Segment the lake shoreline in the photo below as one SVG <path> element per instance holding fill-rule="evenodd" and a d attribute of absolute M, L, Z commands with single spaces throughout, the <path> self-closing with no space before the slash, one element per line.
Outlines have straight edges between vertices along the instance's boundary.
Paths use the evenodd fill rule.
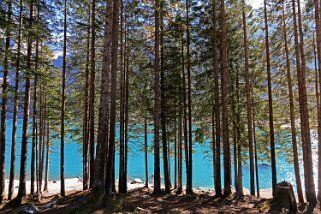
<path fill-rule="evenodd" d="M 79 177 L 75 177 L 77 178 L 71 178 L 65 179 L 65 191 L 67 192 L 78 191 L 82 191 L 83 189 L 83 183 L 81 178 Z M 50 180 L 52 181 L 48 181 L 48 190 L 45 195 L 55 195 L 60 193 L 60 180 Z M 203 194 L 214 195 L 214 190 L 210 188 L 204 187 L 194 187 L 194 192 L 198 194 Z M 139 178 L 130 179 L 127 185 L 128 186 L 128 190 L 132 190 L 145 187 L 145 183 L 144 182 L 132 183 L 133 179 L 134 180 Z M 272 189 L 261 189 L 260 192 L 260 198 L 264 198 L 267 199 L 272 198 Z M 19 181 L 20 180 L 15 179 L 14 182 L 14 196 L 18 193 Z M 30 194 L 31 182 L 32 181 L 28 180 L 26 182 L 26 188 L 27 194 Z M 9 179 L 5 179 L 5 190 L 6 196 L 8 193 Z M 243 189 L 244 195 L 250 195 L 250 191 L 248 189 L 244 188 Z M 153 185 L 152 183 L 149 183 L 149 188 L 152 189 Z M 42 184 L 42 190 L 43 188 L 44 184 L 44 180 Z M 36 190 L 36 181 L 35 183 L 35 192 Z M 118 184 L 116 181 L 116 189 Z M 235 192 L 234 190 L 233 188 L 233 192 Z"/>

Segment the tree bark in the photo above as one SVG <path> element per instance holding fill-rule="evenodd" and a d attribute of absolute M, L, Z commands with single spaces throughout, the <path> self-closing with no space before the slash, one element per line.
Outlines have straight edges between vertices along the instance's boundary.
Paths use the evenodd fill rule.
<path fill-rule="evenodd" d="M 7 12 L 7 17 L 6 21 L 7 21 L 6 31 L 5 48 L 3 68 L 3 73 L 2 92 L 1 113 L 1 122 L 0 143 L 0 168 L 1 166 L 0 173 L 0 203 L 4 202 L 3 201 L 4 196 L 5 192 L 5 161 L 6 139 L 6 115 L 7 111 L 8 91 L 8 84 L 9 62 L 9 52 L 11 32 L 11 28 L 12 4 L 12 0 L 7 0 L 8 11 Z"/>
<path fill-rule="evenodd" d="M 13 122 L 12 129 L 12 141 L 11 150 L 10 171 L 9 185 L 8 192 L 8 199 L 11 200 L 13 196 L 14 188 L 15 167 L 16 157 L 16 141 L 17 125 L 19 106 L 19 91 L 20 75 L 20 71 L 21 41 L 21 28 L 23 19 L 22 15 L 23 11 L 23 5 L 22 0 L 20 0 L 19 3 L 19 22 L 18 31 L 17 52 L 17 60 L 15 77 L 14 102 Z"/>
<path fill-rule="evenodd" d="M 94 178 L 94 182 L 93 186 L 94 190 L 101 192 L 104 185 L 105 163 L 107 159 L 108 149 L 108 138 L 109 132 L 108 119 L 108 114 L 110 99 L 109 84 L 110 80 L 111 64 L 111 46 L 112 35 L 111 37 L 112 29 L 112 22 L 113 0 L 107 0 L 106 5 L 104 39 L 104 52 L 102 65 L 101 88 L 101 93 L 99 110 L 98 129 L 98 133 L 96 150 L 96 154 Z"/>
<path fill-rule="evenodd" d="M 153 193 L 156 194 L 161 193 L 160 167 L 160 151 L 159 140 L 160 118 L 161 101 L 160 92 L 160 69 L 161 71 L 160 64 L 160 0 L 155 0 L 155 56 L 154 79 L 154 91 L 155 95 L 154 112 L 154 188 Z"/>
<path fill-rule="evenodd" d="M 229 75 L 228 71 L 227 52 L 226 19 L 225 8 L 225 4 L 224 0 L 221 0 L 221 26 L 222 30 L 221 35 L 221 43 L 222 41 L 221 50 L 221 56 L 222 60 L 221 64 L 222 68 L 222 109 L 225 109 L 222 112 L 223 139 L 224 153 L 224 195 L 231 195 L 231 161 L 230 152 L 229 135 L 228 112 L 228 81 Z"/>
<path fill-rule="evenodd" d="M 192 110 L 191 105 L 192 107 L 191 86 L 191 64 L 190 43 L 190 31 L 189 27 L 190 23 L 189 16 L 189 9 L 190 5 L 189 4 L 189 0 L 186 0 L 186 48 L 187 66 L 186 64 L 187 72 L 187 87 L 188 107 L 188 162 L 187 175 L 186 192 L 187 194 L 191 194 L 193 193 L 192 184 L 192 176 L 193 178 L 192 171 L 192 133 L 193 135 L 192 126 Z"/>
<path fill-rule="evenodd" d="M 220 96 L 219 81 L 218 58 L 218 38 L 217 25 L 216 4 L 216 0 L 212 0 L 213 10 L 213 51 L 214 49 L 213 58 L 214 81 L 214 105 L 215 113 L 214 111 L 215 123 L 215 158 L 214 175 L 214 179 L 215 195 L 219 197 L 220 196 L 222 195 L 221 178 L 221 140 L 220 113 Z"/>
<path fill-rule="evenodd" d="M 277 180 L 276 164 L 275 153 L 275 138 L 274 134 L 273 113 L 273 103 L 272 90 L 271 69 L 270 59 L 269 40 L 269 33 L 267 15 L 267 0 L 264 0 L 264 9 L 265 29 L 265 36 L 266 56 L 267 74 L 268 84 L 268 88 L 269 116 L 270 136 L 271 157 L 271 161 L 272 181 L 272 192 L 274 198 L 276 188 Z"/>
<path fill-rule="evenodd" d="M 127 191 L 125 183 L 125 151 L 124 138 L 125 134 L 124 132 L 125 126 L 124 122 L 125 118 L 124 117 L 125 111 L 124 107 L 125 103 L 125 74 L 124 47 L 124 28 L 123 30 L 124 24 L 124 5 L 123 0 L 121 0 L 121 8 L 120 12 L 121 12 L 120 18 L 121 16 L 120 33 L 120 41 L 121 39 L 120 46 L 120 82 L 120 115 L 120 129 L 119 135 L 120 133 L 119 158 L 119 193 L 125 194 Z"/>
<path fill-rule="evenodd" d="M 47 133 L 46 144 L 46 165 L 45 163 L 46 167 L 45 173 L 44 190 L 45 192 L 48 191 L 48 187 L 49 173 L 49 163 L 50 147 L 50 126 L 48 122 L 47 127 L 47 131 L 46 135 Z"/>
<path fill-rule="evenodd" d="M 61 114 L 61 125 L 60 123 L 61 129 L 61 144 L 60 159 L 61 157 L 60 166 L 60 194 L 61 196 L 65 196 L 65 191 L 64 170 L 64 152 L 65 124 L 65 102 L 66 98 L 65 97 L 66 77 L 66 65 L 67 45 L 67 0 L 65 0 L 64 3 L 64 35 L 63 56 L 63 60 L 62 81 L 62 93 Z"/>
<path fill-rule="evenodd" d="M 148 178 L 148 129 L 147 118 L 145 118 L 144 121 L 144 151 L 145 157 L 144 155 L 145 159 L 145 187 L 148 188 L 149 179 Z"/>
<path fill-rule="evenodd" d="M 287 39 L 287 34 L 285 17 L 284 8 L 284 3 L 283 1 L 282 8 L 282 23 L 283 29 L 284 45 L 286 61 L 287 82 L 289 94 L 290 117 L 291 125 L 292 144 L 293 150 L 294 165 L 296 182 L 298 198 L 300 203 L 304 203 L 304 198 L 303 198 L 301 181 L 300 174 L 298 155 L 297 145 L 296 136 L 295 117 L 294 100 L 292 88 L 291 67 L 289 57 L 289 53 Z"/>
<path fill-rule="evenodd" d="M 118 58 L 117 54 L 118 50 L 118 41 L 119 19 L 119 0 L 114 0 L 113 5 L 113 12 L 112 35 L 112 49 L 111 53 L 114 53 L 111 62 L 111 80 L 110 103 L 110 122 L 109 145 L 109 152 L 107 160 L 106 171 L 106 195 L 110 198 L 112 194 L 113 182 L 114 161 L 115 153 L 115 145 L 116 111 L 116 98 L 117 82 Z"/>
<path fill-rule="evenodd" d="M 163 159 L 164 175 L 165 191 L 166 193 L 170 193 L 170 179 L 169 175 L 168 154 L 168 149 L 167 134 L 166 125 L 167 125 L 165 109 L 166 109 L 165 102 L 166 104 L 165 91 L 165 84 L 164 57 L 164 30 L 163 15 L 164 11 L 163 10 L 163 5 L 164 1 L 161 0 L 160 7 L 160 53 L 161 57 L 160 62 L 160 71 L 161 79 L 160 77 L 161 96 L 161 109 L 160 113 L 161 125 L 162 140 L 163 152 Z"/>
<path fill-rule="evenodd" d="M 32 63 L 31 54 L 32 56 L 32 34 L 30 33 L 28 34 L 27 49 L 27 67 L 28 71 L 26 74 L 25 92 L 24 103 L 23 125 L 22 130 L 21 153 L 20 166 L 20 172 L 19 185 L 18 194 L 16 198 L 17 202 L 21 204 L 22 200 L 26 195 L 26 171 L 27 155 L 28 133 L 29 118 L 30 104 L 30 75 L 32 67 L 31 65 Z M 33 24 L 33 12 L 34 8 L 33 1 L 31 1 L 29 7 L 30 5 L 29 16 L 29 29 L 31 29 Z"/>
<path fill-rule="evenodd" d="M 320 12 L 319 0 L 314 0 L 315 10 L 315 17 L 316 29 L 317 49 L 318 68 L 319 82 L 320 88 L 321 86 L 321 24 L 320 17 L 321 19 Z M 321 127 L 321 104 L 318 109 L 318 113 L 319 111 L 320 113 L 318 117 L 318 150 L 318 169 L 321 169 L 321 130 L 320 131 Z M 318 170 L 318 194 L 317 196 L 319 201 L 321 201 L 321 170 Z M 320 92 L 318 98 L 320 102 L 321 100 L 321 94 Z"/>
<path fill-rule="evenodd" d="M 89 127 L 89 147 L 90 165 L 90 169 L 94 169 L 95 167 L 94 163 L 95 157 L 94 158 L 95 140 L 95 45 L 96 39 L 95 41 L 96 33 L 96 18 L 95 20 L 96 12 L 96 0 L 92 0 L 91 17 L 91 42 L 90 53 L 91 51 L 90 58 L 90 86 L 89 107 L 89 122 L 90 120 Z M 90 187 L 92 187 L 93 186 L 94 170 L 90 170 Z"/>
<path fill-rule="evenodd" d="M 254 176 L 253 145 L 253 141 L 252 136 L 253 138 L 252 127 L 252 111 L 251 113 L 252 108 L 251 89 L 249 70 L 248 53 L 248 48 L 247 27 L 246 20 L 245 7 L 245 1 L 243 0 L 243 7 L 242 11 L 243 23 L 243 30 L 244 50 L 245 73 L 246 85 L 246 92 L 247 112 L 247 116 L 248 136 L 249 152 L 250 172 L 250 193 L 251 195 L 255 195 L 255 181 Z"/>
<path fill-rule="evenodd" d="M 307 98 L 306 83 L 306 65 L 304 49 L 304 38 L 303 34 L 301 17 L 300 0 L 297 1 L 298 13 L 298 26 L 300 41 L 298 45 L 297 27 L 295 23 L 294 27 L 295 35 L 295 40 L 296 54 L 298 58 L 300 54 L 301 64 L 301 68 L 297 67 L 298 84 L 299 92 L 299 101 L 300 113 L 301 127 L 302 147 L 304 163 L 305 188 L 306 198 L 310 205 L 310 207 L 315 207 L 317 202 L 316 197 L 314 181 L 313 174 L 313 166 L 311 144 L 309 118 Z M 293 14 L 293 18 L 296 23 L 295 0 L 292 0 Z"/>
<path fill-rule="evenodd" d="M 254 144 L 255 160 L 255 168 L 256 180 L 257 196 L 258 197 L 260 197 L 260 191 L 259 178 L 258 161 L 257 147 L 256 138 L 256 133 L 255 118 L 254 109 L 252 109 L 253 117 L 252 116 L 253 122 L 253 138 Z M 253 97 L 252 98 L 253 100 Z"/>
<path fill-rule="evenodd" d="M 88 156 L 88 147 L 89 133 L 88 126 L 89 128 L 88 120 L 89 122 L 88 111 L 89 111 L 88 106 L 89 108 L 88 102 L 88 98 L 89 92 L 88 94 L 89 88 L 89 72 L 90 44 L 90 35 L 91 7 L 89 4 L 88 15 L 88 21 L 87 36 L 86 55 L 85 76 L 85 86 L 84 91 L 85 95 L 84 100 L 84 108 L 83 129 L 83 190 L 87 190 L 89 186 L 88 187 L 89 177 Z M 92 171 L 94 171 L 93 168 Z"/>

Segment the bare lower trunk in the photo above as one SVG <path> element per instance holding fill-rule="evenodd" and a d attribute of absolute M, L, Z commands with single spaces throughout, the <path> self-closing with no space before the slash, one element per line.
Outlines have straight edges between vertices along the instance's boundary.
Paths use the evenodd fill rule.
<path fill-rule="evenodd" d="M 47 131 L 46 148 L 46 161 L 44 162 L 46 162 L 45 166 L 46 165 L 45 173 L 44 190 L 45 192 L 48 191 L 48 187 L 49 171 L 49 163 L 50 147 L 50 126 L 48 122 L 47 127 Z"/>
<path fill-rule="evenodd" d="M 148 188 L 148 182 L 149 184 L 148 179 L 148 132 L 147 128 L 148 130 L 147 118 L 145 118 L 144 123 L 144 146 L 145 162 L 145 187 Z"/>
<path fill-rule="evenodd" d="M 253 113 L 253 136 L 254 148 L 255 156 L 255 160 L 256 182 L 257 193 L 257 197 L 260 197 L 260 193 L 259 178 L 258 161 L 257 145 L 256 140 L 256 134 L 255 119 L 254 110 L 252 111 Z"/>
<path fill-rule="evenodd" d="M 19 18 L 18 37 L 17 58 L 16 72 L 15 77 L 15 82 L 14 103 L 13 121 L 12 130 L 12 139 L 11 152 L 10 171 L 8 199 L 11 200 L 13 196 L 14 188 L 15 167 L 16 157 L 16 143 L 17 123 L 19 107 L 19 93 L 20 73 L 20 58 L 21 52 L 20 54 L 21 48 L 21 32 L 23 7 L 22 0 L 20 0 L 19 5 Z"/>

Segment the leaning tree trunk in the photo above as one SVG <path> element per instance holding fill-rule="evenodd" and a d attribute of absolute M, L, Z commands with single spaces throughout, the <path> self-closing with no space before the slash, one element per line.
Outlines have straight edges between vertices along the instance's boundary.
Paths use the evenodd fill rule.
<path fill-rule="evenodd" d="M 295 121 L 295 117 L 294 100 L 292 88 L 291 67 L 289 57 L 289 53 L 287 39 L 287 34 L 285 17 L 284 10 L 284 2 L 282 5 L 282 23 L 283 27 L 284 47 L 285 51 L 286 63 L 287 81 L 289 94 L 290 114 L 291 127 L 292 141 L 293 154 L 294 162 L 294 166 L 296 182 L 298 198 L 300 203 L 304 203 L 300 174 L 298 155 L 297 144 L 296 138 L 297 138 L 296 132 Z"/>
<path fill-rule="evenodd" d="M 317 48 L 318 66 L 319 82 L 320 88 L 321 86 L 321 20 L 320 11 L 319 0 L 314 0 L 315 10 L 315 18 L 316 28 Z M 321 129 L 321 113 L 318 117 L 318 170 L 319 168 L 318 173 L 318 200 L 321 201 L 321 154 L 321 130 L 319 132 L 319 129 Z M 321 92 L 319 95 L 319 101 L 321 101 Z M 321 106 L 321 104 L 318 109 L 319 112 L 321 112 Z"/>
<path fill-rule="evenodd" d="M 102 192 L 104 184 L 105 163 L 107 158 L 108 151 L 108 147 L 106 143 L 108 139 L 109 132 L 108 127 L 108 113 L 110 100 L 109 87 L 111 67 L 111 52 L 112 44 L 111 46 L 112 35 L 111 37 L 112 29 L 112 18 L 113 4 L 113 0 L 108 0 L 106 3 L 105 24 L 104 39 L 104 52 L 102 65 L 101 88 L 101 94 L 99 107 L 98 130 L 96 153 L 95 167 L 94 175 L 94 182 L 93 187 L 95 191 Z"/>
<path fill-rule="evenodd" d="M 25 91 L 24 104 L 23 124 L 22 131 L 21 152 L 20 167 L 20 173 L 19 186 L 17 198 L 16 197 L 17 202 L 21 204 L 22 200 L 26 195 L 26 171 L 27 155 L 28 133 L 29 120 L 30 102 L 30 90 L 31 86 L 30 81 L 30 74 L 28 73 L 24 75 L 26 75 Z M 32 62 L 31 56 L 32 58 L 32 37 L 30 33 L 29 33 L 28 37 L 27 46 L 27 68 L 30 72 L 32 68 L 31 64 Z M 31 29 L 33 24 L 33 12 L 34 8 L 33 1 L 30 2 L 29 23 L 29 29 Z"/>
<path fill-rule="evenodd" d="M 91 21 L 91 42 L 90 53 L 91 51 L 90 58 L 90 86 L 89 107 L 89 145 L 90 167 L 90 187 L 92 187 L 94 180 L 93 182 L 94 176 L 94 171 L 95 165 L 94 163 L 95 159 L 94 155 L 95 143 L 95 47 L 96 27 L 96 23 L 95 19 L 96 15 L 96 0 L 92 0 Z"/>
<path fill-rule="evenodd" d="M 297 1 L 298 11 L 298 27 L 300 38 L 300 42 L 298 42 L 297 27 L 294 23 L 295 38 L 295 42 L 297 62 L 299 62 L 298 58 L 300 55 L 301 63 L 301 67 L 297 67 L 298 84 L 299 92 L 299 101 L 300 113 L 301 129 L 302 147 L 304 163 L 305 188 L 306 198 L 310 205 L 310 207 L 315 207 L 317 202 L 316 197 L 314 181 L 313 174 L 313 166 L 311 145 L 310 128 L 309 121 L 309 117 L 306 86 L 306 65 L 304 49 L 304 38 L 303 34 L 301 17 L 300 0 Z M 296 15 L 295 0 L 292 0 L 293 14 L 293 19 L 296 24 Z"/>

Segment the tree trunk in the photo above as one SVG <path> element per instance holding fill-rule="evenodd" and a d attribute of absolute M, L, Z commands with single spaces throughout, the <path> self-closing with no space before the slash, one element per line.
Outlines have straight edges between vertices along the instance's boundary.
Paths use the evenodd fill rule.
<path fill-rule="evenodd" d="M 110 122 L 109 145 L 109 152 L 107 160 L 106 171 L 106 196 L 111 197 L 113 185 L 113 178 L 115 149 L 116 114 L 116 101 L 117 79 L 117 72 L 118 68 L 117 63 L 118 58 L 117 54 L 118 50 L 118 40 L 119 18 L 119 0 L 114 0 L 113 5 L 113 12 L 112 35 L 112 49 L 111 53 L 115 53 L 111 60 L 111 82 L 110 105 Z"/>
<path fill-rule="evenodd" d="M 120 41 L 121 39 L 120 46 L 120 82 L 120 114 L 120 143 L 119 148 L 120 146 L 119 153 L 119 193 L 123 194 L 127 192 L 127 189 L 125 187 L 125 158 L 124 131 L 125 127 L 124 120 L 124 116 L 125 88 L 125 66 L 123 58 L 124 58 L 124 28 L 123 30 L 124 22 L 124 5 L 123 0 L 121 0 L 121 8 L 120 12 L 121 12 L 120 18 L 121 16 L 120 33 Z"/>
<path fill-rule="evenodd" d="M 147 128 L 148 130 L 147 118 L 145 118 L 144 123 L 144 146 L 145 162 L 145 187 L 148 188 L 149 179 L 148 178 L 148 132 Z"/>
<path fill-rule="evenodd" d="M 182 167 L 183 163 L 182 152 L 182 125 L 183 119 L 182 121 L 183 113 L 183 107 L 184 109 L 183 102 L 184 101 L 181 96 L 181 98 L 179 101 L 179 118 L 178 137 L 178 179 L 177 194 L 181 194 L 182 192 Z M 184 50 L 183 35 L 181 32 L 181 64 L 182 72 L 184 75 Z M 181 83 L 185 81 L 183 80 L 182 79 L 179 85 L 180 92 L 182 92 L 183 84 Z"/>
<path fill-rule="evenodd" d="M 8 83 L 9 61 L 9 49 L 10 45 L 11 27 L 12 5 L 12 0 L 8 0 L 7 3 L 8 7 L 7 16 L 7 26 L 6 33 L 4 57 L 3 70 L 2 94 L 1 113 L 1 122 L 0 143 L 0 168 L 1 166 L 0 173 L 0 195 L 1 193 L 0 199 L 0 203 L 4 202 L 3 201 L 4 196 L 5 192 L 5 161 L 6 139 L 6 115 L 7 111 L 8 91 Z"/>
<path fill-rule="evenodd" d="M 216 4 L 216 0 L 212 0 L 213 8 L 213 46 L 214 44 L 213 51 L 214 49 L 213 58 L 214 82 L 214 105 L 215 113 L 214 111 L 215 123 L 215 154 L 214 179 L 215 195 L 219 197 L 220 196 L 222 195 L 221 178 L 221 145 L 220 141 L 221 141 L 220 113 L 220 109 L 219 80 L 218 59 L 218 41 L 217 25 Z"/>
<path fill-rule="evenodd" d="M 95 143 L 95 51 L 96 23 L 95 19 L 96 13 L 96 0 L 92 0 L 91 23 L 91 42 L 90 53 L 91 51 L 90 58 L 90 66 L 91 64 L 90 71 L 90 86 L 89 107 L 89 122 L 90 120 L 89 127 L 89 147 L 90 165 L 90 169 L 94 169 L 95 167 L 94 161 L 95 159 L 94 155 Z M 94 170 L 90 170 L 90 187 L 92 187 L 93 186 Z"/>
<path fill-rule="evenodd" d="M 30 194 L 33 195 L 34 193 L 34 187 L 35 177 L 35 173 L 38 173 L 38 154 L 37 135 L 37 125 L 38 127 L 37 118 L 37 96 L 38 78 L 36 73 L 35 74 L 34 86 L 33 103 L 33 118 L 32 127 L 32 145 L 31 164 L 31 179 Z M 38 55 L 38 37 L 36 40 L 36 59 Z M 35 73 L 36 71 L 37 73 L 37 69 L 36 67 L 38 66 L 36 61 L 35 69 Z M 35 161 L 36 163 L 36 171 L 35 168 Z M 38 179 L 36 179 L 36 181 L 37 183 L 38 184 Z M 38 185 L 37 186 L 37 190 L 38 189 Z M 37 178 L 39 177 L 37 176 L 36 176 Z"/>
<path fill-rule="evenodd" d="M 38 151 L 39 153 L 38 146 L 38 136 L 37 138 L 38 132 L 37 111 L 38 105 L 37 107 L 38 98 L 37 94 L 38 88 L 38 78 L 37 74 L 38 70 L 39 52 L 39 44 L 38 33 L 37 31 L 36 46 L 36 51 L 35 72 L 34 86 L 33 105 L 33 121 L 32 142 L 32 146 L 31 167 L 31 190 L 30 192 L 32 196 L 34 194 L 34 190 L 35 174 L 36 173 L 37 192 L 38 194 L 39 186 L 39 166 Z M 39 16 L 39 5 L 38 3 L 37 10 L 37 19 Z M 36 168 L 35 166 L 36 163 Z"/>
<path fill-rule="evenodd" d="M 175 125 L 174 132 L 174 189 L 177 189 L 177 128 L 176 119 L 175 122 L 174 127 Z"/>
<path fill-rule="evenodd" d="M 256 132 L 255 120 L 254 109 L 252 109 L 253 117 L 253 138 L 254 144 L 255 160 L 255 165 L 256 183 L 257 193 L 257 197 L 260 197 L 260 193 L 259 178 L 258 162 L 257 147 L 256 138 L 256 134 L 255 130 Z M 253 97 L 252 98 L 253 100 Z"/>
<path fill-rule="evenodd" d="M 96 151 L 96 155 L 94 177 L 94 182 L 93 187 L 95 191 L 101 192 L 104 185 L 105 163 L 107 159 L 108 150 L 108 146 L 107 146 L 109 130 L 108 129 L 108 114 L 110 99 L 109 87 L 111 67 L 111 54 L 112 26 L 112 22 L 113 0 L 108 0 L 106 4 L 104 39 L 104 52 L 102 65 L 101 88 L 101 93 L 99 110 L 98 129 L 98 133 Z"/>
<path fill-rule="evenodd" d="M 287 34 L 285 17 L 284 10 L 284 3 L 283 1 L 282 8 L 282 23 L 283 27 L 284 47 L 285 51 L 286 63 L 287 81 L 289 94 L 290 114 L 291 125 L 292 143 L 293 151 L 294 165 L 296 182 L 298 198 L 300 203 L 304 203 L 300 174 L 298 155 L 296 137 L 295 117 L 294 100 L 292 89 L 291 67 L 289 57 L 289 53 L 287 39 Z"/>
<path fill-rule="evenodd" d="M 274 134 L 273 113 L 273 103 L 272 90 L 271 69 L 270 60 L 269 39 L 268 21 L 267 18 L 267 0 L 264 0 L 264 9 L 265 29 L 265 37 L 266 55 L 267 73 L 268 83 L 268 87 L 269 115 L 270 135 L 271 159 L 271 163 L 272 177 L 272 185 L 273 197 L 275 194 L 276 187 L 277 181 L 276 163 L 275 154 L 275 138 Z"/>
<path fill-rule="evenodd" d="M 89 61 L 90 53 L 89 55 L 90 49 L 90 30 L 91 12 L 91 8 L 89 4 L 88 15 L 88 19 L 87 38 L 86 55 L 85 76 L 85 86 L 84 91 L 85 95 L 84 100 L 84 108 L 83 129 L 83 190 L 87 190 L 88 188 L 89 177 L 88 156 L 88 147 L 89 133 L 88 126 L 89 128 L 88 120 L 89 122 L 88 113 L 89 109 L 88 108 L 88 98 L 89 92 L 88 94 L 89 88 Z M 93 168 L 92 171 L 94 171 Z"/>
<path fill-rule="evenodd" d="M 26 75 L 25 91 L 24 104 L 23 124 L 22 131 L 21 152 L 20 167 L 20 173 L 19 186 L 17 198 L 18 203 L 21 203 L 23 198 L 26 196 L 26 171 L 27 155 L 28 133 L 29 118 L 30 104 L 30 75 L 28 72 Z M 28 35 L 27 50 L 27 68 L 30 72 L 31 70 L 31 65 L 32 61 L 31 57 L 32 53 L 32 38 L 31 34 Z M 31 28 L 33 24 L 33 10 L 34 8 L 33 1 L 30 2 L 29 23 L 29 28 Z"/>
<path fill-rule="evenodd" d="M 187 194 L 191 194 L 193 193 L 192 184 L 192 136 L 192 112 L 191 105 L 192 107 L 191 87 L 191 64 L 190 43 L 190 36 L 189 21 L 190 23 L 189 16 L 189 0 L 186 0 L 186 45 L 187 49 L 186 53 L 187 61 L 187 77 L 188 81 L 187 86 L 188 93 L 187 91 L 188 101 L 188 128 L 189 132 L 188 133 L 188 162 L 187 175 L 186 192 Z"/>
<path fill-rule="evenodd" d="M 46 164 L 45 164 L 46 166 L 45 175 L 44 190 L 45 192 L 48 191 L 48 187 L 49 171 L 49 163 L 50 147 L 50 126 L 48 122 L 47 127 L 47 131 L 46 148 L 46 162 L 45 160 Z"/>
<path fill-rule="evenodd" d="M 321 88 L 321 24 L 320 17 L 319 11 L 320 13 L 319 0 L 314 0 L 315 10 L 315 18 L 316 28 L 317 48 L 318 65 L 319 83 L 318 83 L 320 86 Z M 320 131 L 321 127 L 321 104 L 318 109 L 318 112 L 320 112 L 320 114 L 318 115 L 318 169 L 321 169 L 321 130 Z M 318 170 L 318 200 L 321 201 L 321 170 Z M 321 101 L 321 92 L 318 97 L 319 97 L 319 101 Z"/>
<path fill-rule="evenodd" d="M 227 46 L 226 25 L 225 4 L 224 0 L 221 0 L 221 20 L 222 24 L 221 29 L 222 27 L 221 37 L 222 47 L 221 45 L 222 71 L 222 109 L 224 109 L 224 111 L 222 111 L 223 140 L 224 152 L 224 195 L 230 195 L 231 193 L 231 165 L 230 150 L 229 137 L 228 114 L 228 81 L 229 73 L 228 75 L 227 58 Z"/>
<path fill-rule="evenodd" d="M 20 54 L 21 48 L 21 28 L 23 19 L 22 15 L 23 11 L 23 5 L 22 0 L 20 0 L 19 3 L 19 24 L 18 28 L 17 55 L 17 59 L 16 70 L 15 79 L 14 100 L 13 122 L 12 129 L 12 141 L 11 150 L 10 171 L 9 185 L 8 192 L 8 199 L 11 200 L 13 196 L 14 190 L 15 165 L 16 159 L 16 143 L 17 123 L 19 107 L 19 94 L 20 72 L 20 60 L 21 52 Z"/>
<path fill-rule="evenodd" d="M 61 158 L 60 167 L 60 183 L 61 181 L 60 190 L 60 194 L 61 196 L 65 196 L 65 190 L 64 171 L 64 148 L 65 128 L 65 123 L 64 125 L 65 119 L 65 102 L 66 98 L 65 97 L 66 77 L 66 64 L 67 44 L 67 0 L 65 0 L 64 5 L 64 36 L 63 55 L 63 62 L 62 81 L 62 94 L 61 113 L 61 140 L 61 148 L 60 154 Z"/>
<path fill-rule="evenodd" d="M 155 57 L 154 80 L 154 91 L 155 95 L 154 112 L 154 188 L 153 193 L 156 194 L 161 193 L 160 167 L 160 155 L 159 140 L 160 118 L 161 101 L 160 92 L 160 69 L 161 71 L 160 64 L 160 0 L 155 0 Z"/>
<path fill-rule="evenodd" d="M 310 207 L 315 207 L 317 202 L 316 198 L 314 181 L 313 174 L 313 166 L 312 157 L 311 142 L 310 133 L 309 116 L 307 99 L 306 84 L 306 65 L 304 49 L 304 40 L 302 27 L 300 3 L 301 2 L 297 1 L 298 11 L 298 27 L 300 38 L 300 43 L 298 43 L 297 27 L 296 24 L 294 26 L 295 36 L 296 58 L 300 55 L 301 63 L 301 68 L 297 67 L 298 84 L 299 92 L 299 99 L 300 115 L 301 127 L 302 147 L 304 163 L 305 188 L 306 192 L 306 198 L 310 205 Z M 292 0 L 293 14 L 293 18 L 296 23 L 295 0 Z M 296 61 L 299 62 L 299 60 Z"/>
<path fill-rule="evenodd" d="M 166 123 L 167 125 L 166 117 L 165 108 L 166 110 L 165 101 L 166 103 L 165 92 L 165 84 L 164 63 L 164 32 L 163 15 L 164 11 L 163 10 L 163 1 L 161 0 L 160 7 L 160 50 L 161 60 L 160 58 L 161 64 L 160 72 L 161 74 L 160 83 L 161 91 L 160 89 L 161 95 L 161 113 L 160 111 L 161 125 L 162 140 L 163 150 L 163 159 L 164 175 L 165 191 L 166 193 L 170 193 L 170 185 L 169 170 L 168 159 L 167 136 Z"/>
<path fill-rule="evenodd" d="M 125 99 L 124 103 L 125 115 L 125 140 L 124 138 L 125 144 L 125 151 L 124 176 L 124 183 L 126 191 L 127 189 L 127 180 L 128 156 L 128 131 L 129 103 L 129 55 L 128 51 L 129 49 L 127 43 L 127 32 L 125 29 L 125 54 L 124 61 L 126 62 L 124 67 L 125 77 Z M 125 23 L 127 23 L 126 20 L 126 14 L 125 17 Z"/>
<path fill-rule="evenodd" d="M 255 182 L 254 175 L 253 146 L 253 142 L 252 135 L 253 137 L 252 130 L 252 115 L 251 108 L 252 110 L 251 88 L 249 71 L 248 52 L 248 48 L 247 27 L 246 20 L 245 7 L 245 1 L 243 0 L 243 7 L 242 11 L 243 23 L 243 27 L 244 47 L 244 52 L 245 68 L 246 88 L 246 92 L 247 112 L 247 116 L 248 136 L 249 149 L 250 175 L 250 193 L 251 195 L 255 195 Z"/>
<path fill-rule="evenodd" d="M 40 111 L 41 115 L 40 117 L 42 122 L 41 121 L 40 132 L 39 134 L 41 138 L 40 146 L 41 146 L 40 152 L 39 156 L 40 154 L 39 160 L 40 158 L 39 181 L 39 189 L 41 194 L 42 192 L 41 188 L 42 190 L 43 177 L 44 161 L 45 151 L 44 149 L 45 145 L 46 127 L 46 117 L 45 119 L 46 111 L 47 111 L 46 106 L 44 103 L 46 102 L 45 98 L 46 97 L 41 94 L 40 95 L 42 101 L 41 102 L 41 109 L 44 109 Z M 42 92 L 42 88 L 40 88 L 41 93 Z"/>

